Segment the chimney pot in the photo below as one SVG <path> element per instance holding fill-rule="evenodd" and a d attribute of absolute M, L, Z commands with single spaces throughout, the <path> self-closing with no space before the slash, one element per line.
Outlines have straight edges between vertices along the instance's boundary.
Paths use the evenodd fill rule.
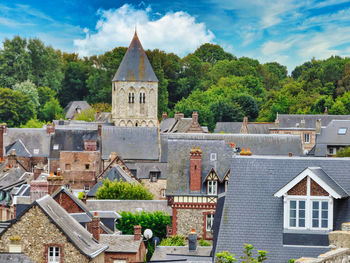
<path fill-rule="evenodd" d="M 98 136 L 101 137 L 102 135 L 102 124 L 98 124 Z"/>
<path fill-rule="evenodd" d="M 94 215 L 98 213 L 96 212 L 95 212 L 91 222 L 90 221 L 87 225 L 87 230 L 92 234 L 94 238 L 98 241 L 100 240 L 100 218 L 96 215 Z"/>
<path fill-rule="evenodd" d="M 53 134 L 55 131 L 55 125 L 52 121 L 52 123 L 46 125 L 46 130 L 47 134 Z"/>
<path fill-rule="evenodd" d="M 176 112 L 174 117 L 176 121 L 177 120 L 181 120 L 180 119 L 184 118 L 184 114 L 182 113 Z"/>
<path fill-rule="evenodd" d="M 190 190 L 193 191 L 200 191 L 201 187 L 201 167 L 202 155 L 202 151 L 198 145 L 197 150 L 196 147 L 193 147 L 190 152 Z"/>
<path fill-rule="evenodd" d="M 289 152 L 289 157 L 292 157 L 293 155 L 293 153 L 291 152 Z"/>
<path fill-rule="evenodd" d="M 167 112 L 163 112 L 162 115 L 162 121 L 168 118 Z"/>

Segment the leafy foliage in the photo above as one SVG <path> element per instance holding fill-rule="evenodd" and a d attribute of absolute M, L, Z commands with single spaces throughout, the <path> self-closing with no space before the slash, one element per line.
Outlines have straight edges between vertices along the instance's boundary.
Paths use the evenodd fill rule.
<path fill-rule="evenodd" d="M 162 240 L 159 246 L 185 246 L 185 237 L 181 235 L 176 235 Z"/>
<path fill-rule="evenodd" d="M 36 109 L 38 109 L 40 105 L 39 101 L 39 97 L 38 92 L 36 86 L 30 81 L 28 80 L 24 81 L 25 82 L 15 84 L 12 88 L 12 89 L 21 93 L 24 94 L 28 95 L 32 104 L 34 105 Z"/>
<path fill-rule="evenodd" d="M 55 98 L 51 98 L 50 100 L 45 103 L 45 105 L 41 111 L 41 115 L 43 120 L 50 122 L 53 120 L 58 119 L 64 118 L 64 112 L 59 103 L 59 101 Z"/>
<path fill-rule="evenodd" d="M 76 120 L 79 120 L 89 122 L 93 122 L 95 119 L 95 111 L 92 107 L 91 109 L 86 109 L 88 110 L 83 111 L 77 115 Z"/>
<path fill-rule="evenodd" d="M 350 147 L 348 146 L 346 147 L 345 148 L 338 151 L 336 155 L 338 157 L 350 157 Z"/>
<path fill-rule="evenodd" d="M 41 122 L 40 120 L 32 118 L 33 119 L 28 120 L 26 124 L 19 126 L 22 128 L 42 128 L 45 123 L 46 122 Z"/>
<path fill-rule="evenodd" d="M 208 241 L 204 239 L 200 239 L 198 242 L 199 246 L 211 246 L 211 243 Z"/>
<path fill-rule="evenodd" d="M 131 200 L 152 200 L 153 196 L 142 184 L 136 183 L 132 183 L 121 181 L 116 180 L 112 182 L 107 179 L 103 183 L 102 187 L 99 188 L 96 194 L 96 199 L 108 199 Z"/>
<path fill-rule="evenodd" d="M 242 260 L 241 263 L 259 263 L 263 262 L 267 260 L 267 251 L 258 250 L 258 255 L 256 259 L 253 255 L 253 251 L 254 247 L 250 244 L 246 244 L 244 245 L 243 254 L 244 254 L 240 259 Z M 237 262 L 237 259 L 236 259 L 234 254 L 232 254 L 227 251 L 223 251 L 216 254 L 216 263 L 230 263 Z"/>

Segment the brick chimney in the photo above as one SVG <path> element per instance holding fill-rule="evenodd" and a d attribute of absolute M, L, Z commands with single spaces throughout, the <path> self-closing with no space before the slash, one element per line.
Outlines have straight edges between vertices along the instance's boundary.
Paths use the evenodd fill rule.
<path fill-rule="evenodd" d="M 321 119 L 317 119 L 316 122 L 316 133 L 321 133 L 321 129 L 322 125 Z"/>
<path fill-rule="evenodd" d="M 141 226 L 139 225 L 135 225 L 134 228 L 134 240 L 141 240 Z"/>
<path fill-rule="evenodd" d="M 3 136 L 6 132 L 7 127 L 6 123 L 2 123 L 1 125 L 0 123 L 0 160 L 2 161 L 4 157 L 3 148 L 4 148 L 3 143 Z"/>
<path fill-rule="evenodd" d="M 46 133 L 49 134 L 54 134 L 55 130 L 55 125 L 52 121 L 52 123 L 48 123 L 46 126 Z"/>
<path fill-rule="evenodd" d="M 200 191 L 201 189 L 201 166 L 202 156 L 202 152 L 199 146 L 197 148 L 193 147 L 190 152 L 190 190 L 193 191 Z"/>
<path fill-rule="evenodd" d="M 44 180 L 32 180 L 30 183 L 30 197 L 31 203 L 40 198 L 48 194 L 48 181 Z"/>
<path fill-rule="evenodd" d="M 175 120 L 179 120 L 183 118 L 184 118 L 184 114 L 182 113 L 176 112 L 174 116 Z"/>
<path fill-rule="evenodd" d="M 102 135 L 102 124 L 98 124 L 98 136 L 101 137 Z"/>
<path fill-rule="evenodd" d="M 186 132 L 189 133 L 203 133 L 203 131 L 198 121 L 198 111 L 197 113 L 196 111 L 192 113 L 192 119 L 191 124 L 189 128 Z"/>
<path fill-rule="evenodd" d="M 162 121 L 168 118 L 167 112 L 163 112 L 162 115 Z"/>
<path fill-rule="evenodd" d="M 44 164 L 41 163 L 37 164 L 35 167 L 34 165 L 33 172 L 34 180 L 38 180 L 37 179 L 44 170 L 43 165 Z"/>
<path fill-rule="evenodd" d="M 92 234 L 94 238 L 98 241 L 100 240 L 100 219 L 97 212 L 94 212 L 94 217 L 93 215 L 92 221 L 87 224 L 87 230 Z"/>
<path fill-rule="evenodd" d="M 60 187 L 63 186 L 63 177 L 60 168 L 58 168 L 57 171 L 57 175 L 55 175 L 52 173 L 47 177 L 48 185 L 48 194 L 51 195 Z"/>
<path fill-rule="evenodd" d="M 11 168 L 16 167 L 17 163 L 16 158 L 16 153 L 14 149 L 13 149 L 9 156 L 8 157 L 8 164 L 9 168 Z"/>
<path fill-rule="evenodd" d="M 248 128 L 248 118 L 246 117 L 244 117 L 240 131 L 241 134 L 247 134 L 249 133 Z"/>

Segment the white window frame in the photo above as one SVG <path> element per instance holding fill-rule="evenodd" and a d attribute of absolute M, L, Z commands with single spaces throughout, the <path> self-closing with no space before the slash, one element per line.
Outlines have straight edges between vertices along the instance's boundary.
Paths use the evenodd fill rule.
<path fill-rule="evenodd" d="M 337 148 L 335 147 L 329 147 L 328 150 L 328 154 L 331 155 L 336 155 L 337 151 Z M 332 154 L 330 151 L 331 149 L 333 152 Z"/>
<path fill-rule="evenodd" d="M 35 154 L 39 154 L 39 149 L 34 149 L 33 153 Z"/>
<path fill-rule="evenodd" d="M 347 131 L 347 128 L 343 127 L 342 127 L 338 129 L 338 135 L 346 135 Z"/>
<path fill-rule="evenodd" d="M 214 218 L 214 214 L 210 213 L 206 214 L 206 231 L 211 231 L 212 229 Z"/>
<path fill-rule="evenodd" d="M 54 144 L 53 146 L 53 150 L 59 150 L 59 144 Z"/>
<path fill-rule="evenodd" d="M 48 263 L 58 263 L 60 262 L 60 258 L 61 254 L 60 247 L 56 246 L 51 246 L 49 247 L 48 248 Z M 51 255 L 51 251 L 49 250 L 52 250 L 52 257 Z M 58 257 L 56 254 L 58 251 Z"/>
<path fill-rule="evenodd" d="M 288 201 L 288 228 L 291 229 L 306 229 L 306 220 L 307 214 L 306 216 L 307 211 L 307 207 L 306 200 L 302 199 L 295 199 L 291 197 Z M 290 222 L 291 218 L 290 215 L 291 205 L 290 207 L 291 201 L 296 201 L 296 226 L 290 226 Z M 299 214 L 300 210 L 300 201 L 304 201 L 305 203 L 305 209 L 304 226 L 299 226 L 299 222 L 300 216 Z"/>
<path fill-rule="evenodd" d="M 161 189 L 161 196 L 162 198 L 166 198 L 166 189 Z"/>
<path fill-rule="evenodd" d="M 304 133 L 304 143 L 310 143 L 311 139 L 310 141 L 311 137 L 310 133 Z"/>
<path fill-rule="evenodd" d="M 217 159 L 217 154 L 215 153 L 210 153 L 210 161 L 216 161 Z"/>
<path fill-rule="evenodd" d="M 224 187 L 225 187 L 224 191 L 227 192 L 228 186 L 228 180 L 225 180 L 224 183 Z"/>
<path fill-rule="evenodd" d="M 313 230 L 333 230 L 333 197 L 329 195 L 330 196 L 311 196 L 310 191 L 311 180 L 310 177 L 307 177 L 307 195 L 303 196 L 299 195 L 284 195 L 284 229 L 296 229 L 300 230 L 304 229 Z M 312 226 L 312 201 L 328 201 L 328 224 L 327 228 L 320 228 L 322 227 L 314 228 Z M 290 227 L 290 200 L 301 200 L 305 201 L 305 227 Z"/>
<path fill-rule="evenodd" d="M 207 183 L 207 194 L 210 195 L 217 195 L 218 183 L 218 181 L 216 180 L 208 180 Z M 212 191 L 209 190 L 212 189 Z"/>

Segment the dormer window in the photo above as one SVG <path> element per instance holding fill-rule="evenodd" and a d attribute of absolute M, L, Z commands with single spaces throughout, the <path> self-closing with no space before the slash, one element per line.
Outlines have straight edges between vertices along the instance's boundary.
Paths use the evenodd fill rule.
<path fill-rule="evenodd" d="M 53 146 L 53 150 L 58 150 L 59 148 L 59 144 L 54 144 Z"/>
<path fill-rule="evenodd" d="M 339 128 L 338 131 L 338 135 L 346 135 L 347 129 L 348 128 Z"/>
<path fill-rule="evenodd" d="M 207 194 L 210 195 L 217 195 L 218 183 L 219 179 L 217 175 L 213 169 L 212 169 L 206 178 L 207 184 Z"/>
<path fill-rule="evenodd" d="M 160 177 L 160 172 L 150 172 L 150 181 L 153 182 L 157 182 L 159 175 Z"/>
<path fill-rule="evenodd" d="M 211 153 L 210 156 L 210 161 L 216 161 L 217 159 L 217 154 L 215 153 Z"/>
<path fill-rule="evenodd" d="M 325 230 L 329 231 L 333 229 L 333 199 L 345 198 L 349 195 L 330 177 L 319 167 L 309 167 L 302 172 L 275 194 L 276 197 L 283 197 L 284 205 L 284 230 Z"/>

